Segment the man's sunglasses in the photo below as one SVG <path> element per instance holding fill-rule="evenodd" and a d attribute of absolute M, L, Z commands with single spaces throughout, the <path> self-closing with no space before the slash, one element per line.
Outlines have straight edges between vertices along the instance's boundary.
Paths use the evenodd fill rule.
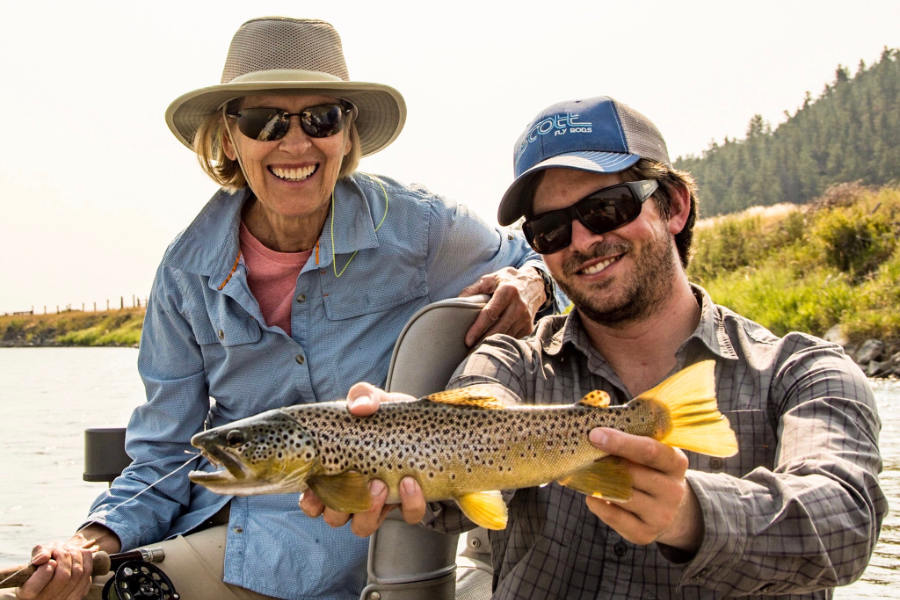
<path fill-rule="evenodd" d="M 301 128 L 308 136 L 316 138 L 325 138 L 341 132 L 351 119 L 356 118 L 357 108 L 349 102 L 343 100 L 336 102 L 316 105 L 305 108 L 296 114 L 277 108 L 260 107 L 248 108 L 235 112 L 226 112 L 227 116 L 236 119 L 239 130 L 246 136 L 257 141 L 273 141 L 281 139 L 289 132 L 291 116 L 298 116 Z"/>
<path fill-rule="evenodd" d="M 658 187 L 657 180 L 642 180 L 640 181 L 626 182 L 597 190 L 567 208 L 547 212 L 527 217 L 523 225 L 523 232 L 528 242 L 535 251 L 541 254 L 550 254 L 563 249 L 571 243 L 572 231 L 572 221 L 577 218 L 588 230 L 598 235 L 612 231 L 636 219 L 641 212 L 643 203 Z"/>

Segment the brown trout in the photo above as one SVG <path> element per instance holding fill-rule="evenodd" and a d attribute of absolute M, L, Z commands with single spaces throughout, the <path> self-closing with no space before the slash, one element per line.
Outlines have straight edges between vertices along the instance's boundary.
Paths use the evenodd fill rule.
<path fill-rule="evenodd" d="M 276 409 L 196 434 L 191 441 L 211 462 L 225 468 L 215 472 L 190 472 L 190 479 L 218 493 L 238 496 L 313 490 L 327 507 L 349 513 L 366 511 L 370 506 L 369 482 L 378 477 L 389 489 L 387 502 L 399 502 L 399 481 L 406 476 L 414 476 L 428 501 L 455 500 L 469 520 L 489 529 L 504 529 L 508 513 L 499 491 L 542 485 L 554 481 L 589 495 L 624 501 L 631 496 L 631 479 L 623 462 L 596 449 L 587 438 L 593 427 L 612 427 L 632 434 L 649 436 L 674 447 L 725 458 L 737 453 L 737 442 L 726 418 L 717 410 L 713 361 L 709 360 L 688 367 L 622 406 L 609 406 L 609 395 L 595 390 L 573 405 L 504 405 L 489 393 L 491 386 L 475 386 L 436 393 L 415 401 L 383 403 L 371 417 L 351 416 L 344 401 L 297 405 Z"/>

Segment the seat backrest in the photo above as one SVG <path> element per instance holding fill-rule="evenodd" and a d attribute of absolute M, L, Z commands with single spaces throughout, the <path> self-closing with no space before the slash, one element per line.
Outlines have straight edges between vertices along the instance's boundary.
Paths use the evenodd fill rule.
<path fill-rule="evenodd" d="M 368 583 L 361 596 L 363 600 L 378 598 L 382 600 L 453 600 L 455 593 L 455 558 L 459 536 L 443 534 L 405 523 L 394 510 L 370 541 L 368 563 Z M 396 342 L 385 387 L 389 391 L 406 393 L 418 397 L 443 390 L 453 372 L 470 350 L 464 343 L 465 334 L 487 301 L 487 295 L 437 301 L 422 308 L 408 322 Z"/>

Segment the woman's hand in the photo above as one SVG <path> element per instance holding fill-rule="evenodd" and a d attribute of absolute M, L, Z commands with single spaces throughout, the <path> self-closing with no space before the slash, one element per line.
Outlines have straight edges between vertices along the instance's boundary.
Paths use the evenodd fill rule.
<path fill-rule="evenodd" d="M 503 333 L 516 337 L 523 337 L 533 330 L 535 316 L 546 300 L 543 276 L 533 266 L 519 270 L 511 267 L 507 267 L 498 271 L 482 276 L 479 280 L 463 289 L 458 296 L 469 296 L 488 293 L 491 297 L 466 334 L 465 341 L 467 346 L 472 347 L 483 338 L 495 333 Z"/>
<path fill-rule="evenodd" d="M 363 513 L 350 514 L 327 508 L 312 490 L 308 490 L 300 497 L 299 506 L 307 516 L 315 518 L 321 515 L 326 523 L 333 527 L 340 527 L 351 520 L 351 530 L 360 537 L 367 537 L 376 531 L 383 522 L 387 514 L 399 505 L 394 504 L 384 505 L 389 491 L 381 480 L 372 480 L 368 488 L 372 497 L 372 505 L 369 510 Z M 414 397 L 404 394 L 387 392 L 367 383 L 357 383 L 348 391 L 347 402 L 348 409 L 353 415 L 363 417 L 373 414 L 378 408 L 381 402 L 390 401 L 413 401 Z M 422 490 L 414 478 L 405 476 L 400 482 L 401 509 L 405 522 L 412 524 L 420 522 L 425 514 L 425 502 Z"/>
<path fill-rule="evenodd" d="M 102 550 L 112 553 L 120 551 L 120 543 L 117 536 L 110 530 L 102 525 L 92 524 L 76 533 L 68 541 L 36 546 L 32 552 L 32 564 L 36 567 L 34 572 L 25 583 L 16 590 L 16 597 L 21 600 L 80 600 L 87 594 L 91 584 L 93 568 L 93 551 Z"/>

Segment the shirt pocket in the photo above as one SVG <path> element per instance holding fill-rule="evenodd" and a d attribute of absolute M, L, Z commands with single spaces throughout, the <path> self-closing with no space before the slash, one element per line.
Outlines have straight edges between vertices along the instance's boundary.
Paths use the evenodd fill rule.
<path fill-rule="evenodd" d="M 336 279 L 328 270 L 322 276 L 323 303 L 328 320 L 339 321 L 391 310 L 427 296 L 428 290 L 426 275 L 423 262 L 419 257 L 391 255 L 390 259 L 378 260 L 374 251 L 359 252 L 340 279 Z M 424 301 L 416 304 L 425 305 Z"/>
<path fill-rule="evenodd" d="M 240 307 L 235 306 L 235 301 L 225 297 L 207 307 L 206 319 L 201 318 L 198 323 L 194 323 L 194 333 L 197 337 L 197 343 L 203 346 L 215 344 L 226 348 L 248 344 L 256 344 L 262 337 L 262 330 L 256 320 Z"/>

